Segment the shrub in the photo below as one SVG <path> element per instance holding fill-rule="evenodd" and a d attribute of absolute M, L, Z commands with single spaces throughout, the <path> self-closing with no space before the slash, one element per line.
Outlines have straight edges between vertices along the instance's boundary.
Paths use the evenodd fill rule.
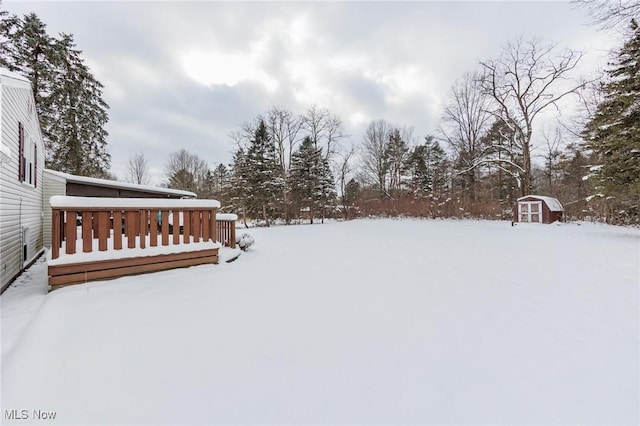
<path fill-rule="evenodd" d="M 237 237 L 236 240 L 237 245 L 239 246 L 241 250 L 246 251 L 250 246 L 254 244 L 254 238 L 248 234 L 247 233 L 243 233 L 243 234 Z"/>

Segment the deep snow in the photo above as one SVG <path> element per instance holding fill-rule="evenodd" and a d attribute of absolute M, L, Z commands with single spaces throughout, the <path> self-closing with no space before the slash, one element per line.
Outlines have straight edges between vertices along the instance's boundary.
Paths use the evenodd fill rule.
<path fill-rule="evenodd" d="M 26 424 L 5 419 L 7 409 L 26 409 L 33 422 L 33 410 L 56 411 L 56 418 L 46 424 L 509 424 L 639 424 L 639 339 L 640 231 L 595 224 L 519 225 L 512 228 L 508 222 L 400 220 L 360 220 L 342 223 L 250 229 L 256 244 L 235 262 L 189 268 L 70 287 L 44 295 L 45 275 L 34 268 L 31 277 L 2 295 L 2 424 Z"/>

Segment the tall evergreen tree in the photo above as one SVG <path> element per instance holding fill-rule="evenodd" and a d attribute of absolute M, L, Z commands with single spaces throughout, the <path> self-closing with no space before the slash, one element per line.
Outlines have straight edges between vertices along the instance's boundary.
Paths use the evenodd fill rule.
<path fill-rule="evenodd" d="M 395 128 L 389 135 L 389 141 L 387 145 L 385 154 L 387 159 L 389 175 L 389 188 L 392 193 L 397 193 L 402 187 L 405 168 L 408 158 L 409 148 L 406 141 L 401 137 L 399 128 Z"/>
<path fill-rule="evenodd" d="M 247 157 L 245 151 L 240 147 L 233 155 L 229 180 L 225 192 L 230 208 L 237 212 L 242 214 L 243 222 L 247 227 L 246 217 L 247 207 L 246 209 L 249 190 L 249 176 L 250 172 L 247 165 Z"/>
<path fill-rule="evenodd" d="M 632 19 L 631 28 L 633 34 L 620 50 L 608 73 L 610 79 L 602 85 L 604 100 L 599 104 L 595 114 L 587 124 L 584 132 L 588 147 L 598 156 L 601 163 L 595 174 L 599 186 L 598 191 L 610 197 L 617 213 L 611 220 L 638 220 L 640 216 L 640 49 L 640 28 L 636 21 Z"/>
<path fill-rule="evenodd" d="M 102 84 L 95 79 L 81 57 L 81 51 L 77 50 L 72 35 L 62 34 L 58 40 L 47 34 L 45 25 L 34 12 L 21 19 L 3 12 L 0 17 L 0 41 L 2 48 L 0 55 L 0 63 L 25 76 L 31 82 L 46 149 L 45 158 L 46 166 L 53 169 L 80 175 L 109 178 L 110 157 L 107 147 L 105 126 L 108 120 L 108 106 L 102 98 Z"/>
<path fill-rule="evenodd" d="M 260 120 L 247 151 L 246 159 L 247 185 L 247 190 L 245 202 L 249 213 L 254 217 L 262 217 L 268 227 L 269 219 L 273 216 L 285 183 L 283 179 L 274 144 L 268 134 L 264 120 Z"/>
<path fill-rule="evenodd" d="M 317 212 L 324 221 L 326 207 L 332 205 L 336 200 L 335 183 L 328 162 L 321 147 L 317 148 L 311 137 L 306 136 L 296 152 L 292 156 L 289 179 L 292 197 L 297 207 L 309 208 L 311 224 Z"/>
<path fill-rule="evenodd" d="M 55 43 L 56 65 L 53 88 L 50 98 L 50 106 L 55 118 L 49 127 L 49 166 L 57 170 L 85 176 L 106 177 L 110 166 L 110 155 L 107 150 L 106 131 L 104 127 L 108 120 L 108 106 L 102 97 L 103 85 L 93 76 L 81 57 L 81 51 L 77 50 L 72 35 L 62 34 L 61 39 Z"/>
<path fill-rule="evenodd" d="M 448 162 L 446 153 L 435 139 L 431 136 L 426 136 L 424 144 L 417 146 L 411 150 L 407 162 L 407 166 L 410 176 L 409 184 L 414 194 L 418 195 L 426 193 L 439 194 L 445 190 L 447 179 L 447 174 Z"/>
<path fill-rule="evenodd" d="M 14 63 L 14 59 L 16 55 L 14 43 L 16 32 L 19 28 L 20 21 L 16 15 L 9 14 L 9 12 L 1 8 L 2 2 L 0 2 L 0 66 L 12 70 L 16 70 Z"/>

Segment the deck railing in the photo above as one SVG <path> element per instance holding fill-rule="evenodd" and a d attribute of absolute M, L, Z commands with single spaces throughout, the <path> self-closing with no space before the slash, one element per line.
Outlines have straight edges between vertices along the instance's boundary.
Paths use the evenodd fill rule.
<path fill-rule="evenodd" d="M 218 213 L 216 216 L 216 225 L 217 223 L 216 232 L 218 237 L 218 241 L 222 243 L 225 246 L 232 248 L 236 248 L 236 229 L 235 225 L 237 220 L 237 215 L 233 214 L 222 214 Z"/>
<path fill-rule="evenodd" d="M 52 259 L 58 258 L 63 247 L 66 254 L 73 254 L 80 250 L 85 253 L 98 251 L 130 249 L 183 244 L 211 241 L 221 241 L 225 246 L 235 247 L 235 221 L 223 220 L 218 223 L 216 219 L 216 213 L 219 203 L 214 200 L 181 200 L 71 197 L 53 196 L 50 201 L 52 208 Z"/>

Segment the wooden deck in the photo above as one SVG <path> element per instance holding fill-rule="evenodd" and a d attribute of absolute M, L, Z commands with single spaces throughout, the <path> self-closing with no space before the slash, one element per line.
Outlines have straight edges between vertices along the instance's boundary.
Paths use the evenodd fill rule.
<path fill-rule="evenodd" d="M 121 199 L 73 197 L 52 197 L 52 245 L 49 262 L 49 283 L 52 290 L 63 286 L 91 281 L 218 262 L 218 248 L 223 245 L 235 249 L 235 220 L 217 220 L 216 213 L 219 203 L 213 200 Z"/>

